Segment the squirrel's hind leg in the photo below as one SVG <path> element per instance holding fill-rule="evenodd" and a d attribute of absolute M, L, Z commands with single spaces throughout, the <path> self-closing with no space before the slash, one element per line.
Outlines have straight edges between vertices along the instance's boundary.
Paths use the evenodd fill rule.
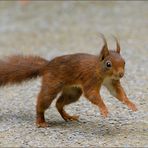
<path fill-rule="evenodd" d="M 46 87 L 42 87 L 42 88 L 38 96 L 36 108 L 36 123 L 37 127 L 41 127 L 45 128 L 48 127 L 48 123 L 45 120 L 44 114 L 46 110 L 51 104 L 54 99 L 55 99 L 57 94 L 58 94 L 59 90 L 60 89 L 55 88 L 53 89 Z"/>
<path fill-rule="evenodd" d="M 81 88 L 73 87 L 67 87 L 66 89 L 65 87 L 61 95 L 58 99 L 56 103 L 56 105 L 57 109 L 62 117 L 65 121 L 73 121 L 78 120 L 79 116 L 75 115 L 72 116 L 65 112 L 67 111 L 64 110 L 64 106 L 75 102 L 79 99 L 82 93 L 82 92 Z"/>

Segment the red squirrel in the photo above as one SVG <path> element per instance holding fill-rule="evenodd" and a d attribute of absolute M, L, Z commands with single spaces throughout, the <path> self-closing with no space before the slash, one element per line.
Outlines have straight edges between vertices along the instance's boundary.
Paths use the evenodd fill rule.
<path fill-rule="evenodd" d="M 61 93 L 56 102 L 56 107 L 58 111 L 62 117 L 65 121 L 69 121 L 78 120 L 78 116 L 74 115 L 72 116 L 67 113 L 64 109 L 65 105 L 67 105 L 77 101 L 80 97 L 83 94 L 91 103 L 97 105 L 101 113 L 104 117 L 108 117 L 108 110 L 100 95 L 100 89 L 103 84 L 108 90 L 109 90 L 111 94 L 133 111 L 136 111 L 137 109 L 136 105 L 129 100 L 121 85 L 120 80 L 124 75 L 125 62 L 120 53 L 120 45 L 116 37 L 116 50 L 109 50 L 105 37 L 102 35 L 103 42 L 104 42 L 103 46 L 99 55 L 93 55 L 84 53 L 80 53 L 65 55 L 57 57 L 49 61 L 40 57 L 34 56 L 27 56 L 17 55 L 11 56 L 4 60 L 0 60 L 0 86 L 3 86 L 7 84 L 13 84 L 20 83 L 25 80 L 27 80 L 41 76 L 42 78 L 42 82 L 41 89 L 38 96 L 37 100 L 36 111 L 36 123 L 37 127 L 48 127 L 48 124 L 45 120 L 44 114 L 46 110 L 51 104 L 53 100 L 57 97 L 57 94 Z"/>

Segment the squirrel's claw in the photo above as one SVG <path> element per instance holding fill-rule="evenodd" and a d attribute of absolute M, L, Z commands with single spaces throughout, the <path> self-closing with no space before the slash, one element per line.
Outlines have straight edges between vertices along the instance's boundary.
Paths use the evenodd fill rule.
<path fill-rule="evenodd" d="M 129 106 L 127 107 L 133 111 L 137 111 L 138 110 L 135 104 L 131 102 L 128 102 L 127 106 Z"/>
<path fill-rule="evenodd" d="M 109 112 L 108 112 L 107 108 L 101 108 L 100 111 L 102 115 L 102 116 L 106 118 L 107 117 Z"/>
<path fill-rule="evenodd" d="M 38 123 L 35 125 L 39 128 L 45 128 L 49 127 L 49 124 L 46 122 L 41 122 L 43 123 Z"/>

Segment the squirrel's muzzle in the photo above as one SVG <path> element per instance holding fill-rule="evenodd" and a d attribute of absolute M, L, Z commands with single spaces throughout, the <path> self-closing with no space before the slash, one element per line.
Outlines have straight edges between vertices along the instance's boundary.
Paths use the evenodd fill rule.
<path fill-rule="evenodd" d="M 124 72 L 122 71 L 121 70 L 118 74 L 118 77 L 121 78 L 124 76 Z"/>
<path fill-rule="evenodd" d="M 119 72 L 118 76 L 121 78 L 124 76 L 124 72 Z"/>

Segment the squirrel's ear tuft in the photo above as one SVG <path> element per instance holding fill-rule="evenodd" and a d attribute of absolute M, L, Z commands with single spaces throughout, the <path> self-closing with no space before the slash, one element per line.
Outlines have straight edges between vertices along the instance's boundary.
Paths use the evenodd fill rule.
<path fill-rule="evenodd" d="M 107 42 L 103 34 L 100 33 L 101 37 L 103 40 L 104 44 L 100 53 L 99 57 L 100 61 L 104 60 L 105 57 L 109 55 L 109 52 Z"/>
<path fill-rule="evenodd" d="M 121 51 L 120 45 L 117 38 L 114 36 L 112 37 L 115 39 L 116 43 L 116 52 L 120 54 L 120 49 Z"/>

